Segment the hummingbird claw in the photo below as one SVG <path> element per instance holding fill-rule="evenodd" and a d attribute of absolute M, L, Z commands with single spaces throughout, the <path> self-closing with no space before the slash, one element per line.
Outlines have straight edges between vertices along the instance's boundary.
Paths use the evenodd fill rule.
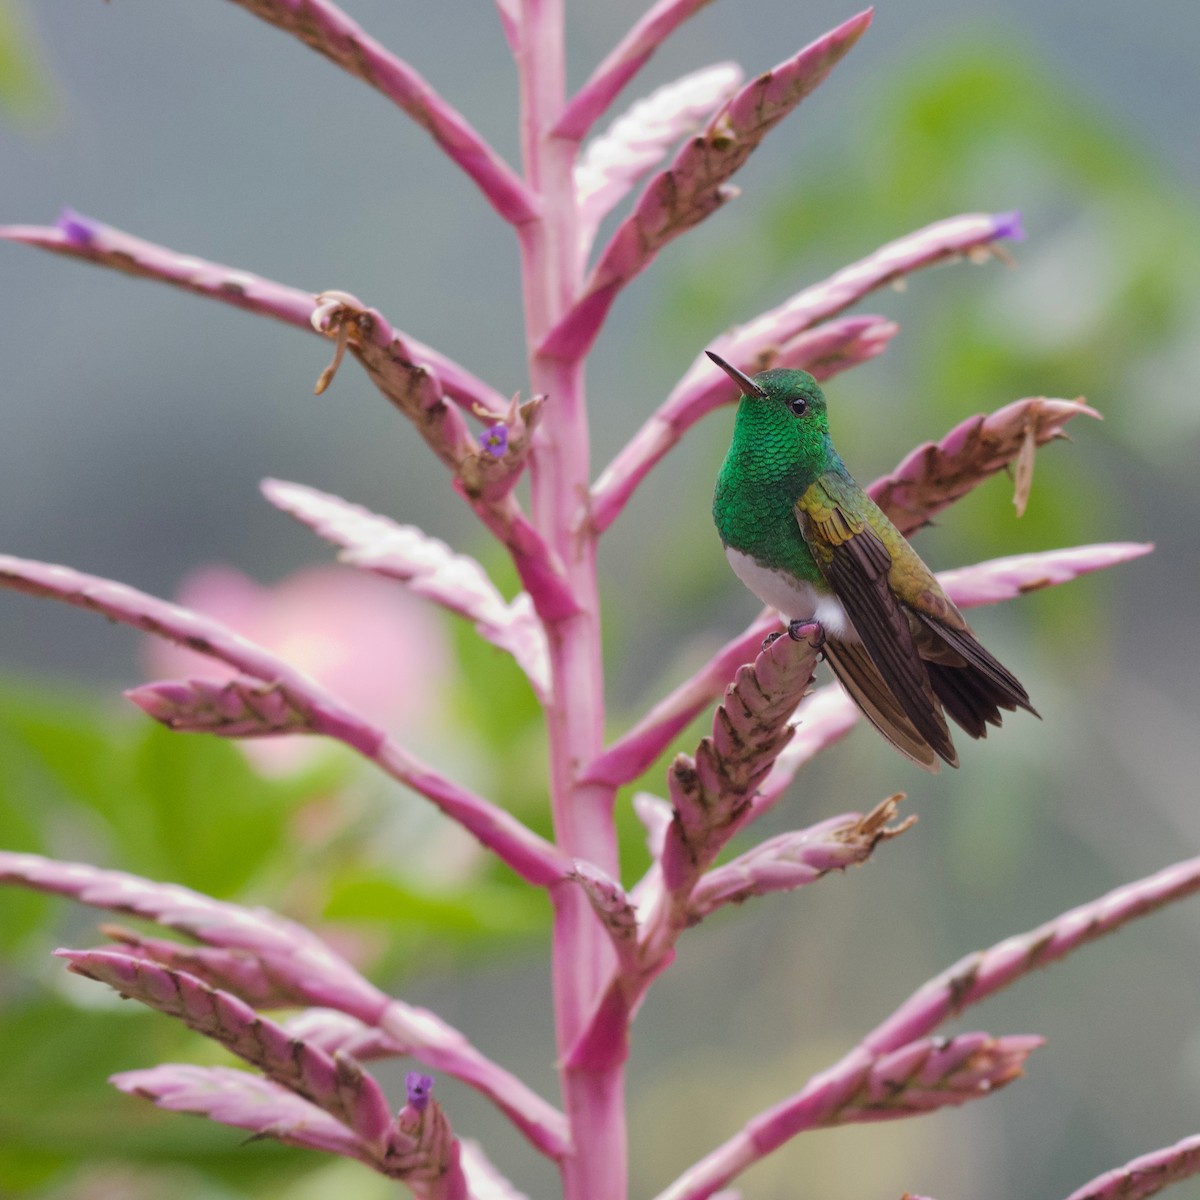
<path fill-rule="evenodd" d="M 817 648 L 823 645 L 825 638 L 825 633 L 822 625 L 818 621 L 810 620 L 791 620 L 788 625 L 788 636 L 795 640 L 807 640 L 815 636 Z"/>
<path fill-rule="evenodd" d="M 761 644 L 761 649 L 765 650 L 777 640 L 784 635 L 782 630 L 776 630 L 765 637 Z"/>

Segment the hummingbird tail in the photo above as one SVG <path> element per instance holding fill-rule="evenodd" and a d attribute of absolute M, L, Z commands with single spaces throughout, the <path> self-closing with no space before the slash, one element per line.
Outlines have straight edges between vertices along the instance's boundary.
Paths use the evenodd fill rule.
<path fill-rule="evenodd" d="M 827 639 L 824 646 L 826 660 L 841 684 L 861 712 L 894 748 L 915 764 L 932 773 L 940 770 L 939 756 L 952 766 L 958 766 L 957 754 L 947 734 L 936 749 L 918 729 L 887 685 L 862 643 Z"/>
<path fill-rule="evenodd" d="M 930 632 L 953 652 L 954 663 L 926 660 L 931 684 L 949 715 L 974 739 L 986 736 L 986 724 L 1001 725 L 1000 709 L 1015 711 L 1020 708 L 1038 716 L 1024 687 L 976 638 L 965 623 L 959 629 L 919 612 L 919 618 Z"/>

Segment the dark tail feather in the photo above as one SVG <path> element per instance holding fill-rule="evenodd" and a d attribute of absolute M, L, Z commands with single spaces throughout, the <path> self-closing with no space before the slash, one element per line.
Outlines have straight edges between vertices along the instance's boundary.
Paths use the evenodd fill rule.
<path fill-rule="evenodd" d="M 971 737 L 977 739 L 986 737 L 988 723 L 998 727 L 1001 723 L 998 706 L 1014 711 L 1015 706 L 996 694 L 996 689 L 987 678 L 971 665 L 955 667 L 928 660 L 926 664 L 933 689 L 950 717 Z"/>
<path fill-rule="evenodd" d="M 1013 711 L 1020 707 L 1038 717 L 1026 691 L 1014 675 L 983 647 L 968 628 L 955 629 L 922 613 L 917 613 L 926 628 L 961 657 L 967 666 L 958 668 L 948 667 L 947 671 L 958 671 L 957 690 L 960 695 L 971 694 L 976 704 L 984 703 L 991 708 L 994 717 L 984 717 L 990 724 L 1001 724 L 997 707 Z M 939 696 L 953 717 L 954 712 L 946 697 L 939 691 Z M 929 662 L 930 674 L 936 691 L 938 685 L 934 677 L 934 663 Z"/>

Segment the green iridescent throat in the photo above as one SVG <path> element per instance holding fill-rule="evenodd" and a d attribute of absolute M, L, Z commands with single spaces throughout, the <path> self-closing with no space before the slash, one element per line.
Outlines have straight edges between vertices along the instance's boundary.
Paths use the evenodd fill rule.
<path fill-rule="evenodd" d="M 792 508 L 812 483 L 828 470 L 844 474 L 845 469 L 830 440 L 823 394 L 811 376 L 800 371 L 774 370 L 757 375 L 753 381 L 767 392 L 766 398 L 743 396 L 736 414 L 732 442 L 719 473 L 713 503 L 713 519 L 725 545 L 749 555 L 762 565 L 787 571 L 807 582 L 821 582 L 823 577 L 803 539 Z M 806 413 L 797 417 L 788 403 L 799 395 L 807 401 Z"/>

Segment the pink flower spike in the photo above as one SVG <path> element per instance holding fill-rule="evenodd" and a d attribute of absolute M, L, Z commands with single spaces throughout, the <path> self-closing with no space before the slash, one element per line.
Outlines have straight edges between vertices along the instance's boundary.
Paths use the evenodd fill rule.
<path fill-rule="evenodd" d="M 653 260 L 664 245 L 710 215 L 737 192 L 727 183 L 765 136 L 829 75 L 870 24 L 870 9 L 843 23 L 786 61 L 747 84 L 712 117 L 702 132 L 684 143 L 669 168 L 654 176 L 629 216 L 620 224 L 585 284 L 582 295 L 542 342 L 539 354 L 575 363 L 589 351 L 618 292 Z"/>
<path fill-rule="evenodd" d="M 585 148 L 574 171 L 579 210 L 578 225 L 581 257 L 585 259 L 601 221 L 648 172 L 656 167 L 670 146 L 705 122 L 719 105 L 727 101 L 742 80 L 742 71 L 735 63 L 722 63 L 696 71 L 662 87 L 636 103 L 603 134 L 592 140 Z"/>
<path fill-rule="evenodd" d="M 996 1038 L 984 1033 L 966 1033 L 950 1039 L 923 1039 L 880 1057 L 871 1065 L 858 1094 L 826 1119 L 825 1124 L 893 1119 L 979 1099 L 1022 1076 L 1027 1057 L 1045 1042 L 1041 1037 L 1022 1035 Z"/>
<path fill-rule="evenodd" d="M 329 1007 L 356 1018 L 368 1029 L 360 1040 L 344 1043 L 321 1034 L 313 1042 L 329 1051 L 362 1049 L 364 1042 L 380 1053 L 409 1054 L 477 1089 L 497 1105 L 541 1152 L 557 1159 L 567 1152 L 567 1131 L 562 1115 L 515 1076 L 479 1052 L 461 1033 L 428 1010 L 408 1005 L 379 991 L 310 931 L 265 909 L 250 909 L 212 899 L 178 885 L 154 883 L 120 871 L 110 871 L 84 864 L 58 862 L 41 856 L 0 851 L 0 883 L 21 884 L 41 891 L 73 897 L 81 903 L 150 920 L 233 955 L 204 955 L 185 945 L 165 955 L 162 943 L 118 930 L 117 935 L 135 955 L 190 970 L 199 964 L 201 977 L 256 1002 Z"/>
<path fill-rule="evenodd" d="M 288 1144 L 354 1158 L 369 1165 L 376 1165 L 375 1157 L 346 1125 L 305 1099 L 274 1082 L 242 1070 L 225 1067 L 204 1067 L 187 1064 L 165 1064 L 149 1069 L 124 1072 L 111 1077 L 110 1082 L 123 1092 L 149 1100 L 164 1110 L 194 1114 Z"/>
<path fill-rule="evenodd" d="M 212 946 L 195 946 L 172 940 L 147 936 L 119 926 L 105 924 L 100 927 L 103 934 L 119 944 L 119 948 L 131 956 L 192 975 L 210 986 L 232 994 L 257 1009 L 286 1007 L 307 1002 L 307 995 L 288 975 L 289 968 L 294 971 L 297 958 L 303 959 L 304 953 L 299 947 L 280 969 L 279 957 L 269 952 L 257 953 L 245 950 Z M 361 1030 L 367 1028 L 351 1017 L 325 1010 L 331 1017 L 355 1023 L 355 1028 Z M 333 1045 L 321 1043 L 323 1050 L 350 1048 L 340 1043 Z"/>
<path fill-rule="evenodd" d="M 939 573 L 937 578 L 953 601 L 963 609 L 998 603 L 1047 587 L 1068 582 L 1083 575 L 1127 562 L 1152 552 L 1154 546 L 1148 543 L 1111 543 L 1071 547 L 1062 549 L 1007 557 Z"/>
<path fill-rule="evenodd" d="M 964 420 L 937 443 L 928 442 L 914 449 L 892 473 L 873 482 L 866 490 L 906 537 L 912 534 L 938 513 L 1015 460 L 1031 439 L 1038 446 L 1067 437 L 1062 428 L 1074 418 L 1083 415 L 1099 419 L 1099 414 L 1080 400 L 1052 399 L 1038 397 L 1019 400 L 989 414 L 978 414 Z"/>
<path fill-rule="evenodd" d="M 1039 968 L 1050 964 L 1095 939 L 1171 903 L 1200 891 L 1200 857 L 1183 861 L 1066 912 L 1028 932 L 1005 939 L 988 949 L 970 954 L 926 983 L 862 1041 L 863 1047 L 879 1054 L 929 1033 L 943 1021 Z"/>
<path fill-rule="evenodd" d="M 1066 1200 L 1143 1200 L 1184 1179 L 1200 1174 L 1200 1134 L 1185 1138 L 1171 1146 L 1153 1151 L 1099 1176 L 1072 1193 Z"/>
<path fill-rule="evenodd" d="M 879 843 L 900 835 L 915 823 L 914 815 L 892 826 L 902 796 L 896 795 L 881 803 L 867 815 L 851 814 L 829 819 L 810 828 L 776 836 L 702 876 L 691 894 L 689 909 L 697 921 L 726 903 L 742 903 L 752 896 L 799 888 L 815 882 L 830 872 L 865 863 Z"/>
<path fill-rule="evenodd" d="M 203 679 L 155 683 L 127 690 L 125 696 L 155 720 L 173 730 L 212 733 L 228 737 L 259 737 L 293 733 L 317 733 L 303 712 L 292 706 L 286 694 L 273 684 L 264 684 L 243 678 L 236 678 L 223 686 Z"/>
<path fill-rule="evenodd" d="M 234 0 L 257 17 L 293 35 L 349 73 L 384 94 L 432 136 L 440 148 L 474 181 L 488 201 L 505 220 L 518 226 L 537 217 L 538 201 L 514 172 L 468 122 L 411 67 L 370 36 L 329 0 Z"/>
<path fill-rule="evenodd" d="M 340 561 L 404 583 L 411 591 L 472 621 L 481 636 L 511 653 L 527 675 L 537 695 L 545 701 L 549 687 L 548 650 L 544 631 L 534 614 L 527 594 L 506 602 L 481 566 L 472 558 L 454 552 L 441 541 L 327 493 L 303 485 L 268 479 L 261 488 L 270 502 L 342 549 Z"/>
<path fill-rule="evenodd" d="M 310 981 L 339 978 L 344 989 L 337 1006 L 370 1020 L 389 1002 L 388 997 L 363 979 L 311 931 L 264 908 L 253 909 L 214 899 L 177 884 L 153 882 L 122 871 L 104 869 L 87 864 L 57 861 L 39 855 L 0 851 L 0 883 L 15 883 L 48 893 L 71 897 L 79 903 L 148 920 L 214 947 L 291 958 L 297 977 Z M 320 1003 L 310 992 L 307 1003 Z"/>
<path fill-rule="evenodd" d="M 67 961 L 70 971 L 110 985 L 121 994 L 185 1022 L 191 1029 L 215 1040 L 262 1071 L 268 1077 L 311 1102 L 349 1126 L 366 1144 L 381 1150 L 392 1116 L 379 1086 L 347 1056 L 332 1057 L 319 1047 L 291 1038 L 278 1024 L 260 1015 L 238 998 L 209 986 L 185 972 L 164 967 L 116 950 L 60 951 L 55 953 Z"/>
<path fill-rule="evenodd" d="M 939 1024 L 1036 969 L 1045 966 L 1085 944 L 1167 904 L 1200 891 L 1200 857 L 1184 861 L 1067 912 L 1027 933 L 1009 938 L 984 951 L 969 955 L 924 985 L 840 1061 L 814 1077 L 795 1095 L 750 1120 L 738 1133 L 697 1162 L 657 1196 L 656 1200 L 705 1200 L 739 1174 L 799 1132 L 826 1124 L 856 1098 L 874 1063 L 927 1037 Z"/>

